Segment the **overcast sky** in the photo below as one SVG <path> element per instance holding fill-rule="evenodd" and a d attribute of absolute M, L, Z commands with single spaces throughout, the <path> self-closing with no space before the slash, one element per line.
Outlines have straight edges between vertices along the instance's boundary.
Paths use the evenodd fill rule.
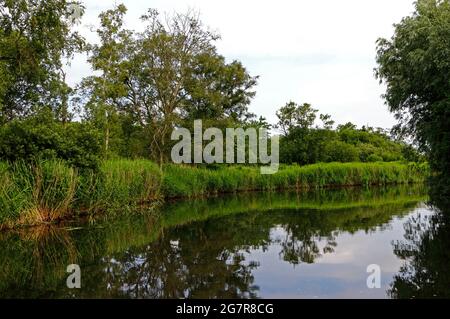
<path fill-rule="evenodd" d="M 234 59 L 240 60 L 252 75 L 260 75 L 257 93 L 250 107 L 251 111 L 266 118 L 272 123 L 276 122 L 275 111 L 290 100 L 300 103 L 309 102 L 322 113 L 329 113 L 337 123 L 352 122 L 361 125 L 390 128 L 395 122 L 381 98 L 384 89 L 372 75 L 375 64 L 375 42 L 378 37 L 391 37 L 393 30 L 392 25 L 413 11 L 413 0 L 280 0 L 276 1 L 254 0 L 224 0 L 220 1 L 204 0 L 83 0 L 86 7 L 86 13 L 79 28 L 88 40 L 95 41 L 95 36 L 89 29 L 90 25 L 98 26 L 98 13 L 123 2 L 129 10 L 126 19 L 126 27 L 130 29 L 143 30 L 139 18 L 148 8 L 156 8 L 161 12 L 186 11 L 189 7 L 200 11 L 202 21 L 212 29 L 219 32 L 223 38 L 217 43 L 218 51 L 230 61 Z M 84 56 L 77 56 L 68 73 L 68 80 L 72 85 L 91 72 Z"/>

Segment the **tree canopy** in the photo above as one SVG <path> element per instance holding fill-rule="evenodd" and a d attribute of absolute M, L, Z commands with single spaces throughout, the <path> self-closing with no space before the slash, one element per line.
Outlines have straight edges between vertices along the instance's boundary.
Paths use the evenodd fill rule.
<path fill-rule="evenodd" d="M 443 185 L 450 185 L 448 175 L 450 168 L 450 2 L 446 0 L 417 0 L 415 4 L 415 12 L 410 16 L 403 18 L 400 23 L 396 24 L 394 34 L 391 39 L 378 39 L 378 44 L 376 76 L 387 85 L 385 97 L 390 110 L 394 113 L 399 122 L 396 128 L 396 133 L 412 136 L 418 144 L 429 156 L 431 167 L 437 174 L 446 179 Z"/>
<path fill-rule="evenodd" d="M 75 4 L 79 9 L 77 14 L 80 18 L 83 13 L 83 8 L 79 3 L 62 0 L 33 1 L 27 0 L 0 0 L 0 75 L 2 80 L 0 84 L 0 123 L 34 114 L 42 107 L 51 107 L 56 117 L 62 120 L 68 120 L 68 100 L 70 89 L 65 82 L 65 75 L 62 68 L 65 60 L 83 49 L 84 41 L 82 37 L 71 28 L 76 21 L 72 12 Z"/>

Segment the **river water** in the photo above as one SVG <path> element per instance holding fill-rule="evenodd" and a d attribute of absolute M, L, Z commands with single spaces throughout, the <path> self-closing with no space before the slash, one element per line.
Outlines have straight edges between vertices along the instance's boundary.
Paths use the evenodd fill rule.
<path fill-rule="evenodd" d="M 423 188 L 417 185 L 384 188 L 325 190 L 311 192 L 255 193 L 168 203 L 151 214 L 145 213 L 128 214 L 92 223 L 85 222 L 40 227 L 0 233 L 0 297 L 39 298 L 326 298 L 402 298 L 448 296 L 450 261 L 449 232 L 439 213 L 426 204 L 427 197 Z M 69 289 L 67 285 L 67 267 L 71 263 L 79 266 L 81 288 Z"/>

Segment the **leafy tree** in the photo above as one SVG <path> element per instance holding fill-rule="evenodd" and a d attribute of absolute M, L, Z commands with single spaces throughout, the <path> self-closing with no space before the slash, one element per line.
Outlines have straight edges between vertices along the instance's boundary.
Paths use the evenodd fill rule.
<path fill-rule="evenodd" d="M 283 107 L 279 109 L 276 113 L 279 120 L 277 124 L 277 128 L 281 129 L 282 133 L 286 135 L 294 128 L 298 127 L 302 129 L 307 129 L 311 127 L 315 121 L 316 117 L 317 110 L 312 108 L 310 104 L 306 103 L 299 105 L 294 102 L 290 101 Z"/>
<path fill-rule="evenodd" d="M 422 150 L 427 152 L 431 168 L 447 182 L 442 183 L 449 190 L 450 180 L 448 172 L 450 172 L 450 0 L 417 0 L 415 4 L 415 12 L 410 16 L 403 18 L 401 22 L 395 25 L 395 33 L 391 39 L 379 39 L 378 44 L 376 76 L 388 86 L 385 97 L 389 107 L 399 121 L 396 132 L 403 135 L 413 136 Z"/>
<path fill-rule="evenodd" d="M 191 75 L 185 79 L 184 86 L 186 93 L 182 101 L 182 108 L 186 112 L 185 119 L 191 121 L 195 119 L 219 119 L 230 118 L 236 122 L 240 122 L 252 116 L 248 113 L 247 107 L 251 100 L 255 95 L 253 88 L 257 82 L 257 77 L 251 77 L 240 61 L 234 61 L 229 64 L 226 63 L 224 57 L 215 53 L 205 53 L 195 57 L 192 70 L 190 71 Z"/>
<path fill-rule="evenodd" d="M 72 8 L 77 8 L 77 13 L 80 17 L 83 13 L 83 8 L 77 1 L 53 0 L 38 1 L 24 0 L 0 0 L 0 75 L 2 80 L 0 84 L 0 124 L 9 121 L 36 113 L 37 109 L 44 106 L 50 107 L 58 118 L 64 121 L 69 120 L 70 116 L 68 109 L 68 97 L 71 90 L 64 81 L 65 75 L 62 69 L 64 59 L 70 58 L 74 53 L 82 50 L 84 42 L 81 36 L 76 32 L 72 31 L 72 25 L 78 21 L 74 17 Z"/>
<path fill-rule="evenodd" d="M 354 124 L 350 122 L 345 123 L 347 124 L 341 124 L 337 126 L 337 130 L 340 131 L 342 131 L 346 129 L 355 130 L 357 129 L 357 126 Z"/>
<path fill-rule="evenodd" d="M 82 97 L 88 100 L 84 106 L 84 117 L 97 127 L 103 131 L 104 149 L 105 156 L 108 156 L 110 149 L 110 140 L 113 134 L 120 134 L 119 112 L 125 112 L 129 107 L 130 103 L 135 102 L 135 98 L 128 90 L 127 82 L 129 78 L 128 74 L 131 67 L 129 57 L 132 53 L 133 48 L 132 32 L 123 28 L 123 18 L 127 10 L 124 5 L 119 5 L 113 9 L 108 10 L 100 14 L 100 27 L 96 30 L 100 40 L 100 44 L 93 45 L 89 45 L 89 49 L 91 54 L 88 60 L 94 71 L 100 71 L 101 75 L 95 75 L 84 78 L 79 88 Z"/>
<path fill-rule="evenodd" d="M 139 33 L 123 29 L 123 18 L 127 10 L 123 5 L 107 11 L 100 16 L 102 23 L 98 31 L 101 40 L 99 46 L 93 46 L 92 55 L 90 61 L 94 69 L 102 71 L 102 75 L 86 78 L 81 87 L 89 120 L 97 119 L 105 132 L 105 149 L 116 116 L 121 117 L 122 130 L 131 131 L 137 127 L 148 133 L 147 137 L 153 158 L 161 163 L 165 161 L 172 144 L 170 135 L 174 127 L 191 123 L 194 118 L 213 119 L 218 123 L 241 122 L 250 117 L 247 106 L 254 95 L 252 89 L 256 84 L 257 78 L 251 77 L 241 63 L 237 61 L 227 64 L 222 56 L 218 55 L 214 43 L 220 36 L 205 28 L 197 15 L 190 11 L 184 14 L 177 13 L 162 20 L 156 10 L 150 10 L 141 19 L 146 25 L 145 32 Z M 124 127 L 125 122 L 132 127 Z"/>
<path fill-rule="evenodd" d="M 335 121 L 331 119 L 331 115 L 327 114 L 320 114 L 320 120 L 321 120 L 323 124 L 323 128 L 326 129 L 332 129 L 334 124 L 335 124 Z"/>

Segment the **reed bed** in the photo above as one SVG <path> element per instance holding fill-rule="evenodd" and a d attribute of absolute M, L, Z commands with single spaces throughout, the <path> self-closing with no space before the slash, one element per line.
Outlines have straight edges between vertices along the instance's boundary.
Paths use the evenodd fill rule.
<path fill-rule="evenodd" d="M 304 166 L 281 166 L 278 174 L 268 175 L 261 175 L 258 166 L 217 166 L 213 169 L 172 164 L 164 165 L 162 172 L 159 167 L 150 161 L 144 160 L 112 160 L 103 162 L 98 171 L 79 171 L 60 161 L 46 161 L 33 165 L 24 162 L 0 163 L 0 228 L 9 228 L 24 225 L 35 225 L 73 218 L 81 213 L 93 216 L 101 215 L 126 214 L 138 205 L 152 203 L 165 199 L 202 197 L 225 193 L 236 193 L 250 191 L 273 191 L 285 189 L 318 189 L 327 187 L 356 186 L 419 183 L 424 181 L 428 174 L 427 164 L 405 163 L 322 163 Z"/>

